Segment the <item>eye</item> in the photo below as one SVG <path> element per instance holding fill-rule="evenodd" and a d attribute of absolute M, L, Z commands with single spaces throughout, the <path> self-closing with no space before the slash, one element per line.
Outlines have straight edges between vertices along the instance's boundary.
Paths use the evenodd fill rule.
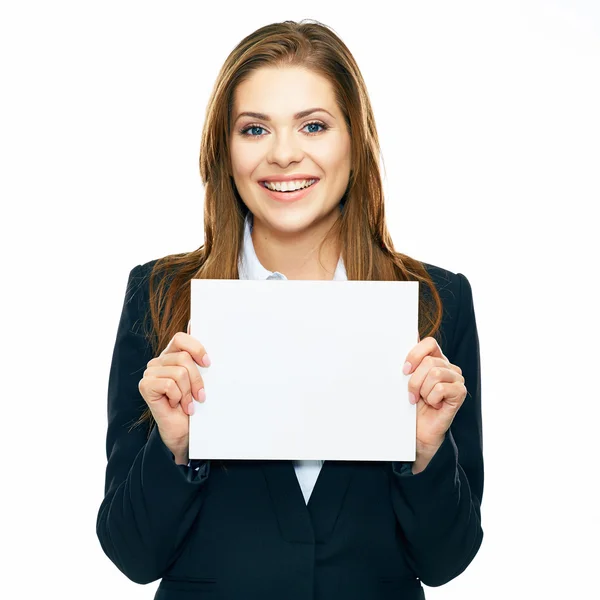
<path fill-rule="evenodd" d="M 258 130 L 265 129 L 258 125 L 250 125 L 240 130 L 240 133 L 248 137 L 260 137 L 260 135 L 255 135 L 248 133 L 247 132 L 251 130 Z"/>
<path fill-rule="evenodd" d="M 322 131 L 325 131 L 329 127 L 323 123 L 315 121 L 307 124 L 303 127 L 303 129 L 310 126 L 318 126 L 322 127 Z M 314 131 L 312 132 L 308 132 L 309 135 L 314 135 L 322 132 L 320 131 Z"/>
<path fill-rule="evenodd" d="M 239 131 L 239 133 L 248 138 L 253 137 L 258 138 L 264 136 L 260 135 L 255 135 L 248 132 L 255 130 L 265 130 L 262 126 L 255 124 L 250 124 L 244 128 Z M 310 126 L 317 126 L 323 128 L 318 131 L 313 131 L 305 132 L 309 135 L 316 135 L 323 132 L 329 128 L 326 124 L 318 121 L 313 121 L 307 124 L 301 129 L 304 129 Z"/>

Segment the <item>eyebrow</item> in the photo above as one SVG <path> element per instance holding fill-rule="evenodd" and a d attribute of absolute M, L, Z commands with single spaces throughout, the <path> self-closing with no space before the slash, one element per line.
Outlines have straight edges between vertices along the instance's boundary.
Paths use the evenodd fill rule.
<path fill-rule="evenodd" d="M 316 107 L 301 111 L 293 115 L 293 119 L 296 120 L 303 118 L 315 112 L 319 112 L 320 111 L 325 112 L 335 119 L 331 113 L 323 108 Z M 248 111 L 246 111 L 239 114 L 236 118 L 234 122 L 237 122 L 238 119 L 243 116 L 247 116 L 261 120 L 266 121 L 271 121 L 271 118 L 267 115 L 263 113 Z"/>

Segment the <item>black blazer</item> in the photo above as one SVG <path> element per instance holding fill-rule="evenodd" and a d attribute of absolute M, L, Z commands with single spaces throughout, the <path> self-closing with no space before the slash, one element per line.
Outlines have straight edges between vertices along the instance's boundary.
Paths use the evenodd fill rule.
<path fill-rule="evenodd" d="M 483 488 L 480 357 L 471 287 L 465 275 L 425 264 L 444 302 L 441 348 L 450 361 L 461 367 L 468 393 L 443 443 L 424 471 L 413 476 L 400 475 L 400 463 L 325 461 L 307 506 L 291 461 L 202 461 L 200 469 L 177 464 L 154 426 L 149 438 L 144 427 L 128 430 L 146 406 L 137 386 L 153 353 L 140 331 L 141 321 L 148 304 L 148 275 L 156 260 L 131 269 L 114 347 L 108 387 L 107 463 L 104 496 L 97 517 L 97 536 L 106 555 L 129 579 L 142 585 L 162 578 L 154 599 L 169 600 L 216 598 L 223 600 L 376 600 L 424 599 L 422 584 L 438 587 L 457 576 L 470 564 L 482 542 L 480 510 Z"/>

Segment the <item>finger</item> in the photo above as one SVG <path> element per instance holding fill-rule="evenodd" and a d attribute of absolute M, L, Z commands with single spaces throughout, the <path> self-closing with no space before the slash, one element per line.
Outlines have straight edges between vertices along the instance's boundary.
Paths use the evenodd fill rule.
<path fill-rule="evenodd" d="M 162 357 L 166 354 L 184 351 L 188 352 L 199 366 L 204 367 L 210 366 L 210 360 L 204 347 L 201 343 L 190 335 L 183 332 L 177 332 L 159 356 Z"/>
<path fill-rule="evenodd" d="M 448 359 L 443 353 L 437 341 L 432 337 L 426 337 L 417 344 L 409 353 L 406 358 L 406 362 L 410 363 L 410 368 L 404 373 L 408 375 L 413 372 L 426 356 L 431 356 L 441 358 L 449 363 Z"/>
<path fill-rule="evenodd" d="M 426 403 L 435 408 L 439 408 L 441 404 L 444 400 L 449 400 L 458 394 L 458 386 L 462 386 L 462 376 L 455 371 L 444 366 L 437 366 L 430 369 L 420 389 L 420 393 Z"/>
<path fill-rule="evenodd" d="M 190 335 L 191 335 L 191 318 L 188 322 L 187 327 L 187 334 Z"/>
<path fill-rule="evenodd" d="M 151 409 L 156 405 L 160 405 L 165 403 L 169 405 L 171 409 L 176 408 L 180 401 L 182 396 L 181 391 L 175 381 L 170 377 L 158 377 L 150 376 L 143 379 L 143 386 L 146 392 L 143 396 L 146 402 Z"/>
<path fill-rule="evenodd" d="M 189 387 L 189 383 L 185 384 L 189 379 L 187 369 L 183 366 L 177 365 L 162 367 L 153 367 L 148 370 L 148 377 L 158 379 L 171 379 L 175 385 L 169 388 L 170 392 L 168 395 L 169 403 L 172 408 L 176 408 L 177 404 L 182 403 L 182 408 L 187 409 L 187 406 L 191 400 L 191 393 Z"/>
<path fill-rule="evenodd" d="M 437 382 L 434 386 L 424 397 L 424 402 L 436 410 L 440 409 L 445 398 L 449 394 L 449 389 L 448 387 L 450 384 L 443 382 Z"/>
<path fill-rule="evenodd" d="M 432 370 L 434 370 L 447 367 L 448 362 L 440 358 L 428 355 L 420 363 L 409 378 L 408 384 L 409 400 L 411 392 L 415 399 L 415 403 L 418 402 L 420 395 L 425 398 L 430 388 L 424 388 L 424 383 L 428 377 Z"/>
<path fill-rule="evenodd" d="M 204 388 L 205 386 L 204 382 L 199 370 L 199 366 L 192 358 L 188 352 L 183 352 L 175 354 L 170 354 L 163 357 L 163 364 L 167 365 L 171 364 L 179 364 L 186 367 L 188 379 L 186 389 L 189 389 L 194 398 L 200 402 L 204 402 L 206 396 Z"/>
<path fill-rule="evenodd" d="M 172 409 L 176 409 L 178 403 L 186 414 L 190 415 L 194 413 L 193 400 L 190 391 L 185 391 L 185 384 L 182 384 L 182 379 L 187 379 L 187 371 L 181 366 L 181 370 L 186 371 L 186 375 L 171 372 L 165 377 L 158 376 L 154 379 L 164 381 L 165 392 L 168 398 L 168 402 Z M 168 367 L 168 369 L 177 369 L 177 367 Z"/>
<path fill-rule="evenodd" d="M 174 366 L 180 366 L 185 368 L 186 381 L 182 381 L 180 385 L 181 389 L 184 394 L 193 394 L 194 398 L 201 402 L 205 400 L 204 387 L 204 382 L 197 365 L 188 352 L 183 351 L 178 353 L 173 353 L 167 354 L 162 357 L 149 361 L 147 371 L 154 376 L 170 376 L 168 369 Z M 187 413 L 188 404 L 191 403 L 191 396 L 185 399 L 185 408 Z"/>
<path fill-rule="evenodd" d="M 451 364 L 453 363 L 448 363 L 448 368 L 452 369 L 460 375 L 462 376 L 462 369 L 457 365 Z"/>
<path fill-rule="evenodd" d="M 438 383 L 427 397 L 427 404 L 438 410 L 446 409 L 451 413 L 456 413 L 460 407 L 464 398 L 465 386 L 459 381 L 451 383 L 446 382 Z"/>

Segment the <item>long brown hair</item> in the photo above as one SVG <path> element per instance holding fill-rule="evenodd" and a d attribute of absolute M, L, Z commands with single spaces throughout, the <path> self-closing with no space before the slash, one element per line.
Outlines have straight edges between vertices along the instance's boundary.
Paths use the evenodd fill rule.
<path fill-rule="evenodd" d="M 322 243 L 332 236 L 339 236 L 342 256 L 349 280 L 419 281 L 419 339 L 438 334 L 442 318 L 442 302 L 434 284 L 424 265 L 417 260 L 395 251 L 385 221 L 383 188 L 379 165 L 381 151 L 372 108 L 364 80 L 350 51 L 332 29 L 312 19 L 299 22 L 287 21 L 264 26 L 244 38 L 228 56 L 217 77 L 208 103 L 201 141 L 199 164 L 201 177 L 205 190 L 204 223 L 206 242 L 196 250 L 167 256 L 157 260 L 149 276 L 149 315 L 153 326 L 145 331 L 156 357 L 178 331 L 186 331 L 190 313 L 190 280 L 194 278 L 221 279 L 238 279 L 238 257 L 243 242 L 244 222 L 248 209 L 241 199 L 233 181 L 229 149 L 233 101 L 236 87 L 261 67 L 303 67 L 325 77 L 333 87 L 336 101 L 345 119 L 351 138 L 351 170 L 347 188 L 342 199 L 343 210 Z M 148 421 L 150 432 L 155 421 L 147 407 L 135 425 Z"/>

